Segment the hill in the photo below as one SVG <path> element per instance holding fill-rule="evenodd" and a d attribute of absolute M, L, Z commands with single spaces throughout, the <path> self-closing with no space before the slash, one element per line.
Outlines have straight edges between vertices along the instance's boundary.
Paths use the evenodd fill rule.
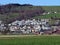
<path fill-rule="evenodd" d="M 18 4 L 8 4 L 6 5 L 1 5 L 0 8 L 0 20 L 4 20 L 2 21 L 7 22 L 9 23 L 13 21 L 18 19 L 18 20 L 30 18 L 40 15 L 44 12 L 44 11 L 41 6 L 35 6 L 28 4 L 22 4 L 24 5 Z"/>
<path fill-rule="evenodd" d="M 50 12 L 50 14 L 47 14 L 39 16 L 34 17 L 34 18 L 38 19 L 36 18 L 41 18 L 39 19 L 44 18 L 49 18 L 53 17 L 60 18 L 60 6 L 42 6 L 43 10 L 45 10 L 45 14 L 46 13 Z M 55 12 L 57 13 L 54 13 Z"/>
<path fill-rule="evenodd" d="M 8 4 L 4 5 L 0 5 L 0 20 L 3 20 L 6 24 L 6 22 L 9 23 L 14 22 L 12 21 L 24 19 L 33 18 L 33 17 L 36 18 L 50 18 L 55 16 L 56 15 L 56 17 L 59 17 L 60 19 L 60 6 L 34 6 L 30 4 L 21 4 L 23 5 L 19 4 Z M 57 12 L 57 14 L 50 14 L 47 15 L 47 14 L 43 16 L 41 15 L 45 12 Z"/>

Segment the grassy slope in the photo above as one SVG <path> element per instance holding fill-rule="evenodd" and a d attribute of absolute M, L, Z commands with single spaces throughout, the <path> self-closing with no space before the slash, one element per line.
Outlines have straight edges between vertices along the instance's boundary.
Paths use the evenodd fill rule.
<path fill-rule="evenodd" d="M 13 19 L 20 16 L 20 13 L 12 13 L 7 16 L 5 14 L 3 15 L 0 14 L 0 20 L 5 20 L 6 18 L 11 19 L 9 18 Z M 53 11 L 51 12 L 55 11 L 60 12 L 60 6 L 42 6 L 42 8 L 48 12 L 49 11 Z M 40 8 L 40 6 L 36 7 L 37 6 L 30 7 L 24 6 L 26 7 L 16 7 L 11 9 L 14 10 L 37 10 L 35 9 L 39 10 Z M 56 15 L 58 17 L 60 17 L 60 14 L 50 14 L 51 15 L 42 16 L 38 16 L 34 18 L 50 18 L 52 15 L 54 17 Z"/>
<path fill-rule="evenodd" d="M 48 18 L 55 17 L 55 16 L 59 18 L 60 18 L 60 6 L 42 6 L 43 9 L 47 12 L 55 12 L 55 11 L 59 13 L 55 14 L 47 14 L 43 16 L 38 16 L 33 18 Z"/>
<path fill-rule="evenodd" d="M 60 45 L 60 39 L 59 41 L 60 37 L 60 36 L 31 36 L 33 37 L 28 36 L 26 37 L 17 37 L 13 38 L 15 37 L 9 38 L 4 37 L 6 38 L 0 38 L 0 45 Z"/>
<path fill-rule="evenodd" d="M 48 14 L 40 16 L 35 17 L 33 17 L 37 19 L 38 18 L 47 18 L 45 19 L 49 18 L 57 16 L 55 17 L 60 18 L 60 14 L 59 13 L 57 14 Z"/>

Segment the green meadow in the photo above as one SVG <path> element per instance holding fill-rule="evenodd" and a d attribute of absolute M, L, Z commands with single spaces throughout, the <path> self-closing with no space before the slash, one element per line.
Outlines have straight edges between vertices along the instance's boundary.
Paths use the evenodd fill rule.
<path fill-rule="evenodd" d="M 28 36 L 16 37 L 0 37 L 0 45 L 60 45 L 60 36 L 40 36 L 36 35 L 38 36 Z"/>

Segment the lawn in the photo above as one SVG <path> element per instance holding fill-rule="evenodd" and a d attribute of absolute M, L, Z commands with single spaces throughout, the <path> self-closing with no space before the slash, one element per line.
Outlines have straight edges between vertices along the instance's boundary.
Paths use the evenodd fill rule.
<path fill-rule="evenodd" d="M 0 37 L 0 45 L 60 45 L 60 36 L 40 36 L 36 35 L 38 36 L 28 36 L 16 37 Z"/>

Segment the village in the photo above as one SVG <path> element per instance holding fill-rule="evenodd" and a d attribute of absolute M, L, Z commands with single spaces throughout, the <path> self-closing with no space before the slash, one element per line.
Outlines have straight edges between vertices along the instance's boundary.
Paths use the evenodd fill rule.
<path fill-rule="evenodd" d="M 0 34 L 4 33 L 9 34 L 30 34 L 28 35 L 34 34 L 38 35 L 38 34 L 42 35 L 46 34 L 47 35 L 56 34 L 60 34 L 60 28 L 59 21 L 58 19 L 55 23 L 55 25 L 50 25 L 49 23 L 50 19 L 36 19 L 38 20 L 34 19 L 29 19 L 25 20 L 20 20 L 22 21 L 17 20 L 9 24 L 8 25 L 7 27 L 6 24 L 2 23 L 2 21 L 0 21 Z"/>

